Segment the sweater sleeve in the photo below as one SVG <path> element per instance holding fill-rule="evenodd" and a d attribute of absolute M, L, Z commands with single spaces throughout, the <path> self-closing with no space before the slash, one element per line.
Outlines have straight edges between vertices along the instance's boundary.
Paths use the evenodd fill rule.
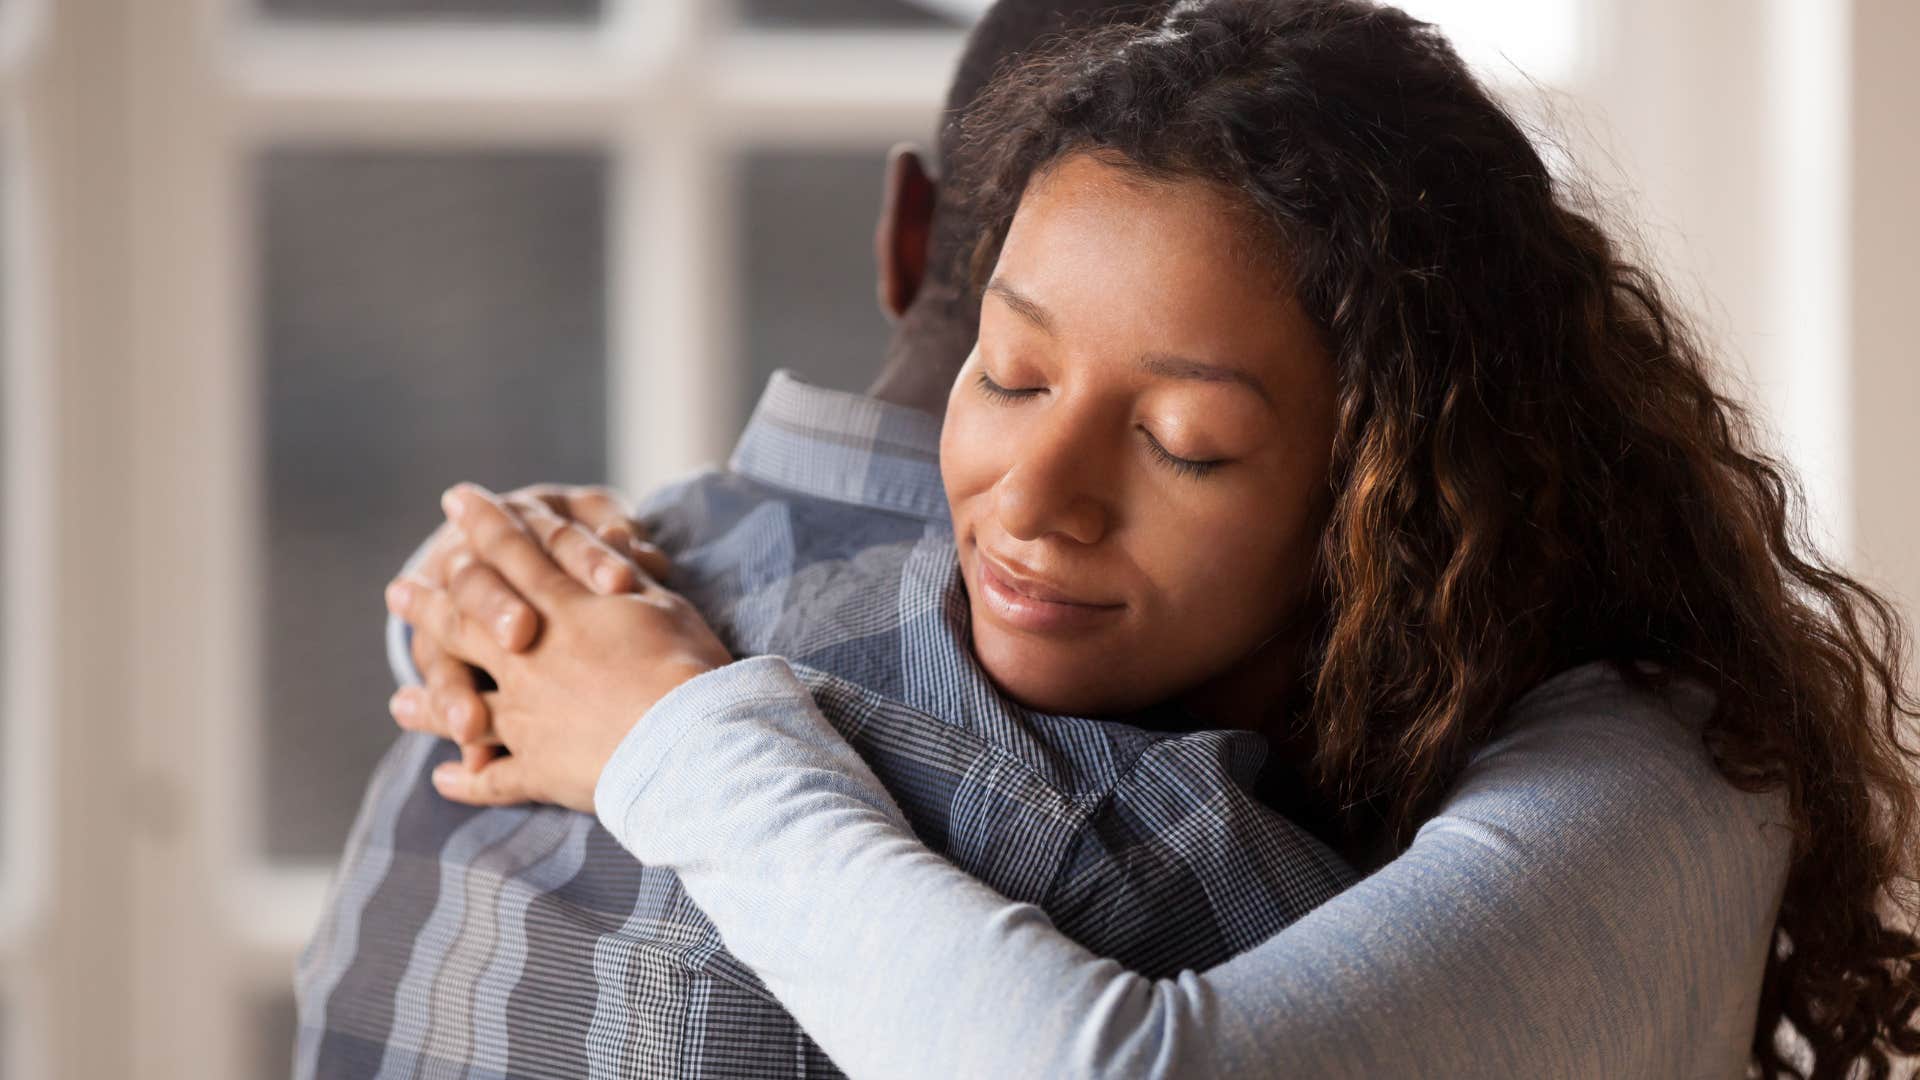
<path fill-rule="evenodd" d="M 1621 687 L 1585 682 L 1541 698 L 1477 756 L 1442 808 L 1398 858 L 1267 941 L 1210 970 L 1151 980 L 1090 952 L 1054 929 L 1040 907 L 1007 900 L 921 845 L 870 770 L 827 723 L 785 660 L 760 656 L 696 677 L 661 700 L 628 734 L 599 780 L 595 800 L 600 821 L 641 861 L 673 868 L 737 957 L 752 967 L 838 1065 L 854 1077 L 1739 1075 L 1746 1057 L 1788 849 L 1781 797 L 1740 793 L 1719 777 L 1683 718 Z"/>

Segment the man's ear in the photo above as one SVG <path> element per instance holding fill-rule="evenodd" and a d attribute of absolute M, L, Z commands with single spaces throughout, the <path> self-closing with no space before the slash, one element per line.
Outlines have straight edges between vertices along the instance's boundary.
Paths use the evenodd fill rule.
<path fill-rule="evenodd" d="M 875 233 L 878 300 L 883 310 L 894 320 L 902 316 L 917 296 L 927 273 L 932 225 L 937 188 L 918 149 L 909 144 L 897 144 L 889 151 L 881 210 Z"/>

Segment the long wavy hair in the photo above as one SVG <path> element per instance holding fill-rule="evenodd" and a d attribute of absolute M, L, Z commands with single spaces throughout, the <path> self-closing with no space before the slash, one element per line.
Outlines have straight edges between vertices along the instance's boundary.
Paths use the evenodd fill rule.
<path fill-rule="evenodd" d="M 1765 1077 L 1887 1076 L 1890 1053 L 1920 1053 L 1920 940 L 1900 924 L 1912 901 L 1917 749 L 1902 742 L 1920 703 L 1902 689 L 1906 631 L 1890 602 L 1824 559 L 1807 537 L 1804 499 L 1789 469 L 1763 451 L 1748 412 L 1715 389 L 1712 358 L 1656 276 L 1629 256 L 1432 26 L 1360 0 L 1185 0 L 1154 25 L 1120 25 L 1074 37 L 996 79 L 971 113 L 954 169 L 982 238 L 967 269 L 976 288 L 992 268 L 1028 181 L 1067 155 L 1088 151 L 1154 179 L 1202 179 L 1230 192 L 1271 231 L 1276 259 L 1334 356 L 1340 382 L 1329 522 L 1316 560 L 1320 619 L 1310 647 L 1301 715 L 1315 738 L 1311 775 L 1348 830 L 1401 850 L 1518 696 L 1558 669 L 1602 659 L 1639 687 L 1699 678 L 1718 695 L 1703 736 L 1721 774 L 1744 791 L 1787 790 L 1796 837 L 1763 985 L 1749 1073 Z M 1812 1049 L 1808 1074 L 1775 1041 L 1786 1024 Z"/>

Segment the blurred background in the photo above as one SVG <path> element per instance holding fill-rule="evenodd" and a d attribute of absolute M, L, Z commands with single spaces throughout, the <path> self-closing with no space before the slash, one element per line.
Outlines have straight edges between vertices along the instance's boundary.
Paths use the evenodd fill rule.
<path fill-rule="evenodd" d="M 436 495 L 449 483 L 610 482 L 636 493 L 725 453 L 769 371 L 789 366 L 813 381 L 860 390 L 876 370 L 887 328 L 874 303 L 871 239 L 884 151 L 896 140 L 929 143 L 950 64 L 979 2 L 937 0 L 0 0 L 0 896 L 0 1077 L 283 1077 L 294 1027 L 289 982 L 371 766 L 390 740 L 380 587 L 439 518 Z M 1736 388 L 1806 479 L 1819 544 L 1908 605 L 1920 596 L 1920 519 L 1911 472 L 1920 461 L 1920 372 L 1908 330 L 1920 283 L 1918 3 L 1899 0 L 1424 0 L 1404 6 L 1441 24 L 1552 144 L 1564 172 L 1591 180 L 1695 306 Z"/>

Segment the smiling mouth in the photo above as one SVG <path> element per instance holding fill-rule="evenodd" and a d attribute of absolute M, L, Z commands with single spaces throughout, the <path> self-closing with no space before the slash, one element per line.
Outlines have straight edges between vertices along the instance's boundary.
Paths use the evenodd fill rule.
<path fill-rule="evenodd" d="M 1090 601 L 1078 598 L 1031 575 L 1014 569 L 1007 564 L 990 556 L 983 550 L 977 550 L 983 577 L 989 573 L 996 579 L 995 583 L 1007 591 L 1034 602 L 1070 607 L 1088 608 L 1097 610 L 1121 608 L 1123 604 Z"/>
<path fill-rule="evenodd" d="M 1076 635 L 1098 630 L 1124 612 L 1126 605 L 1117 603 L 1092 603 L 1070 599 L 1052 599 L 1065 594 L 1059 590 L 1019 577 L 977 549 L 977 597 L 982 613 L 1000 625 L 1017 632 L 1038 635 Z"/>

